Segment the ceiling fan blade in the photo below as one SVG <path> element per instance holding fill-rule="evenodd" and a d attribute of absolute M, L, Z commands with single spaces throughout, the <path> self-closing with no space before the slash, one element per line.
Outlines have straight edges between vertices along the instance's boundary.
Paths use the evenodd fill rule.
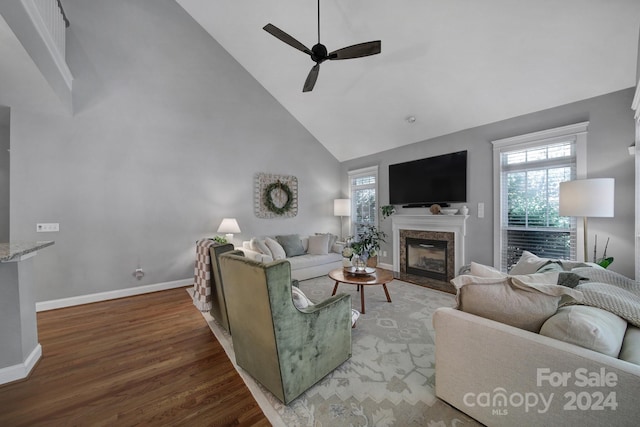
<path fill-rule="evenodd" d="M 363 57 L 378 54 L 381 52 L 381 41 L 379 40 L 377 41 L 372 41 L 358 44 L 339 49 L 328 54 L 328 59 L 332 60 L 336 60 L 349 59 Z"/>
<path fill-rule="evenodd" d="M 269 23 L 262 28 L 275 37 L 279 39 L 289 45 L 307 54 L 311 55 L 311 50 L 291 36 L 273 25 Z"/>
<path fill-rule="evenodd" d="M 303 88 L 303 92 L 307 92 L 312 91 L 314 87 L 318 77 L 320 66 L 320 64 L 316 64 L 311 70 L 308 75 Z"/>

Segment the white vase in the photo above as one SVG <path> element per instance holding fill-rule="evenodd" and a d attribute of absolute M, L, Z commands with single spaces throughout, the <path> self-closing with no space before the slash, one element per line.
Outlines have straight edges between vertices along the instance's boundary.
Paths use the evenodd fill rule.
<path fill-rule="evenodd" d="M 469 210 L 467 206 L 465 205 L 463 205 L 460 209 L 459 211 L 461 215 L 465 215 L 466 216 L 469 212 Z"/>

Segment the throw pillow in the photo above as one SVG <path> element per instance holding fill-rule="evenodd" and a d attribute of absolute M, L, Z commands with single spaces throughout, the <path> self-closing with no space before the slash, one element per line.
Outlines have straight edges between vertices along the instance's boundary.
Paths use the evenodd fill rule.
<path fill-rule="evenodd" d="M 333 248 L 338 239 L 338 236 L 331 233 L 314 233 L 317 235 L 325 235 L 329 236 L 328 246 L 328 250 L 329 252 L 332 251 Z"/>
<path fill-rule="evenodd" d="M 292 286 L 292 298 L 295 308 L 301 309 L 309 307 L 314 305 L 298 287 Z"/>
<path fill-rule="evenodd" d="M 473 262 L 471 262 L 470 267 L 470 275 L 479 277 L 483 277 L 502 278 L 506 277 L 507 275 L 492 267 Z"/>
<path fill-rule="evenodd" d="M 299 235 L 297 234 L 292 234 L 290 235 L 282 235 L 276 236 L 276 240 L 283 248 L 286 254 L 286 257 L 293 257 L 303 255 L 305 254 L 305 250 Z"/>
<path fill-rule="evenodd" d="M 267 255 L 273 258 L 273 256 L 270 250 L 267 246 L 264 240 L 253 237 L 250 241 L 250 249 L 254 250 L 256 252 L 263 253 L 261 254 Z"/>
<path fill-rule="evenodd" d="M 271 252 L 272 254 L 272 258 L 275 260 L 285 259 L 286 257 L 286 253 L 282 246 L 275 240 L 268 237 L 265 240 L 266 245 Z"/>
<path fill-rule="evenodd" d="M 557 313 L 549 318 L 540 329 L 540 334 L 602 353 L 617 358 L 620 352 L 627 327 L 627 322 L 613 313 L 594 307 L 579 305 L 560 307 Z"/>
<path fill-rule="evenodd" d="M 547 264 L 551 260 L 547 258 L 541 258 L 536 255 L 525 250 L 522 253 L 521 257 L 517 263 L 513 266 L 509 272 L 509 274 L 514 275 L 530 274 L 535 273 L 541 268 Z"/>
<path fill-rule="evenodd" d="M 452 279 L 451 283 L 457 288 L 457 308 L 463 311 L 533 332 L 538 332 L 544 322 L 556 312 L 563 296 L 574 294 L 581 296 L 581 293 L 571 289 L 555 285 L 549 285 L 537 283 L 527 284 L 532 278 L 524 276 L 518 278 L 510 277 L 498 278 L 463 275 Z"/>
<path fill-rule="evenodd" d="M 328 254 L 329 245 L 330 237 L 328 234 L 321 234 L 309 236 L 309 242 L 308 253 L 315 255 L 324 255 Z"/>

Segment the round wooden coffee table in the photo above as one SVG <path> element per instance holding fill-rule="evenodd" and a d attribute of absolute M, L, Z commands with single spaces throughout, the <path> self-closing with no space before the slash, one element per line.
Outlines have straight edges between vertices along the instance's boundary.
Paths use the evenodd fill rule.
<path fill-rule="evenodd" d="M 392 302 L 386 285 L 389 282 L 393 280 L 393 275 L 391 271 L 379 268 L 375 268 L 373 273 L 367 275 L 353 274 L 343 268 L 339 268 L 331 271 L 328 276 L 335 281 L 335 284 L 332 295 L 335 295 L 339 284 L 342 283 L 356 285 L 361 294 L 361 313 L 365 315 L 365 305 L 364 286 L 369 285 L 382 285 L 388 302 Z"/>

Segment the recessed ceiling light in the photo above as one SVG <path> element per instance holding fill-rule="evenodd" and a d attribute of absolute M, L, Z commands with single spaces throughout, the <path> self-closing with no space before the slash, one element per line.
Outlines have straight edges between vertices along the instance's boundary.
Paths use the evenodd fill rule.
<path fill-rule="evenodd" d="M 416 119 L 416 117 L 414 116 L 409 116 L 405 118 L 406 121 L 410 124 L 411 124 L 415 123 Z"/>

